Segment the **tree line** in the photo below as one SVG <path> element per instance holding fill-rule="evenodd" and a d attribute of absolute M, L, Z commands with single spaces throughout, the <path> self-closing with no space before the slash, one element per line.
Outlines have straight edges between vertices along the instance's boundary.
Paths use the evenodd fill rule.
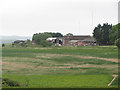
<path fill-rule="evenodd" d="M 62 34 L 57 32 L 57 33 L 52 32 L 54 33 L 50 32 L 45 32 L 43 33 L 37 33 L 33 35 L 32 40 L 33 41 L 35 42 L 33 43 L 37 43 L 35 44 L 40 45 L 44 47 L 49 46 L 53 45 L 49 42 L 45 40 L 48 38 L 53 37 L 63 37 L 63 35 Z"/>
<path fill-rule="evenodd" d="M 112 45 L 116 44 L 119 48 L 120 46 L 120 23 L 116 25 L 109 24 L 107 23 L 102 24 L 104 25 L 99 24 L 94 28 L 93 33 L 93 37 L 96 39 L 97 43 L 97 44 L 102 45 Z M 39 45 L 45 44 L 44 45 L 44 46 L 47 45 L 49 45 L 50 47 L 51 43 L 50 45 L 48 41 L 46 41 L 47 38 L 52 37 L 63 37 L 63 34 L 56 32 L 58 33 L 47 32 L 43 32 L 45 33 L 37 33 L 33 35 L 32 40 L 33 41 L 35 41 L 33 42 Z M 69 36 L 73 36 L 73 34 L 71 33 L 69 33 L 65 35 Z"/>
<path fill-rule="evenodd" d="M 116 44 L 119 48 L 120 42 L 120 23 L 116 25 L 111 26 L 113 25 L 112 24 L 104 23 L 103 25 L 99 24 L 98 23 L 97 27 L 94 28 L 93 33 L 93 37 L 96 39 L 98 44 L 101 45 L 112 45 Z"/>
<path fill-rule="evenodd" d="M 119 23 L 115 25 L 110 24 L 106 23 L 102 24 L 104 25 L 99 24 L 94 28 L 93 33 L 93 37 L 96 39 L 97 43 L 97 44 L 102 45 L 112 45 L 116 44 L 120 49 L 120 23 Z M 58 32 L 57 33 L 53 32 L 46 32 L 42 33 L 37 33 L 33 34 L 32 40 L 35 44 L 40 45 L 41 45 L 44 47 L 53 45 L 49 42 L 45 40 L 48 38 L 53 37 L 53 38 L 56 37 L 63 37 L 63 34 L 62 34 Z M 69 33 L 65 35 L 69 36 L 73 36 L 73 34 L 71 33 Z M 3 44 L 2 47 L 5 47 L 5 44 Z"/>

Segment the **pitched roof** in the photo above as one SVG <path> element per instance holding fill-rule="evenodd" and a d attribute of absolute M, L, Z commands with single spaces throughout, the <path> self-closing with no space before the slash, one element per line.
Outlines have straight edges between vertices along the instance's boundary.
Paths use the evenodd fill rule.
<path fill-rule="evenodd" d="M 91 36 L 89 35 L 75 35 L 73 36 L 63 36 L 63 39 L 70 40 L 83 40 L 87 38 L 91 38 Z"/>
<path fill-rule="evenodd" d="M 86 41 L 89 42 L 96 42 L 96 39 L 92 37 L 91 38 L 87 38 L 81 41 L 86 42 Z"/>
<path fill-rule="evenodd" d="M 26 42 L 22 40 L 21 40 L 17 40 L 13 42 L 15 43 Z"/>

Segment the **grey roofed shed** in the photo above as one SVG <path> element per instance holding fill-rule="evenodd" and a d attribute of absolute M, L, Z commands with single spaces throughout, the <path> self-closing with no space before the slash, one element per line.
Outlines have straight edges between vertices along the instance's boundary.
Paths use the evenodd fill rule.
<path fill-rule="evenodd" d="M 71 40 L 68 42 L 75 43 L 79 41 L 80 40 Z"/>
<path fill-rule="evenodd" d="M 21 40 L 17 40 L 13 42 L 15 43 L 26 42 L 22 40 Z"/>
<path fill-rule="evenodd" d="M 96 39 L 92 37 L 91 38 L 87 38 L 81 41 L 84 42 L 96 42 Z"/>

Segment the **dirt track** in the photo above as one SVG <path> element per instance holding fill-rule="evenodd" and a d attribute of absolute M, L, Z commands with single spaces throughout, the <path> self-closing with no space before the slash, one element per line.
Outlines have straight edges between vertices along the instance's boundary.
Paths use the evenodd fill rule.
<path fill-rule="evenodd" d="M 92 65 L 88 64 L 81 65 L 67 64 L 60 64 L 60 67 L 58 64 L 54 64 L 57 66 L 38 66 L 37 68 L 72 68 L 87 67 L 93 67 L 98 68 L 96 67 L 105 68 L 109 68 L 118 67 L 118 65 L 94 65 L 90 64 Z M 35 56 L 38 57 L 48 58 L 58 56 L 56 57 L 67 56 L 71 56 L 79 58 L 90 59 L 96 59 L 109 61 L 114 62 L 118 62 L 118 60 L 116 59 L 102 58 L 98 57 L 86 56 L 70 55 L 55 54 L 47 54 L 43 55 L 42 56 L 40 55 Z M 6 65 L 6 64 L 13 67 L 24 68 L 32 68 L 32 69 L 37 67 L 33 66 L 35 65 L 27 65 L 23 63 L 8 62 L 0 62 L 1 63 L 4 65 Z M 20 58 L 23 60 L 32 59 L 30 58 Z M 5 58 L 9 58 L 7 57 L 3 57 L 3 59 Z M 15 59 L 17 59 L 16 56 Z M 36 59 L 39 60 L 41 59 Z M 14 59 L 13 57 L 12 59 Z"/>
<path fill-rule="evenodd" d="M 99 59 L 99 60 L 106 60 L 106 61 L 111 61 L 111 62 L 118 62 L 118 59 L 114 59 L 114 58 L 112 59 L 110 58 L 93 57 L 93 56 L 65 55 L 65 54 L 46 54 L 44 57 L 50 58 L 50 57 L 59 56 L 60 57 L 60 56 L 73 56 L 73 57 L 77 57 L 77 58 L 83 58 L 83 59 Z M 41 56 L 37 56 L 37 57 L 41 57 Z M 42 57 L 43 57 L 43 56 Z"/>
<path fill-rule="evenodd" d="M 118 76 L 119 75 L 112 75 L 113 77 L 112 81 L 107 85 L 110 86 Z"/>
<path fill-rule="evenodd" d="M 67 64 L 60 64 L 63 65 L 67 65 L 65 66 L 39 66 L 36 68 L 85 68 L 89 67 L 100 68 L 110 68 L 114 67 L 115 68 L 119 66 L 117 65 L 91 65 L 89 64 L 81 65 Z M 9 65 L 13 67 L 26 68 L 31 68 L 31 69 L 35 68 L 35 66 L 23 64 L 14 63 L 8 62 L 2 62 L 3 66 L 5 64 Z M 71 66 L 66 66 L 69 65 Z"/>

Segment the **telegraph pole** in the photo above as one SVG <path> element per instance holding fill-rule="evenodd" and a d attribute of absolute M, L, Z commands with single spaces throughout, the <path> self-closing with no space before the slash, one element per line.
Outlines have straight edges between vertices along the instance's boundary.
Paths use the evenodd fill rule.
<path fill-rule="evenodd" d="M 93 8 L 91 13 L 92 21 L 91 28 L 93 31 Z"/>
<path fill-rule="evenodd" d="M 79 34 L 80 32 L 80 20 L 78 24 L 79 24 Z"/>

